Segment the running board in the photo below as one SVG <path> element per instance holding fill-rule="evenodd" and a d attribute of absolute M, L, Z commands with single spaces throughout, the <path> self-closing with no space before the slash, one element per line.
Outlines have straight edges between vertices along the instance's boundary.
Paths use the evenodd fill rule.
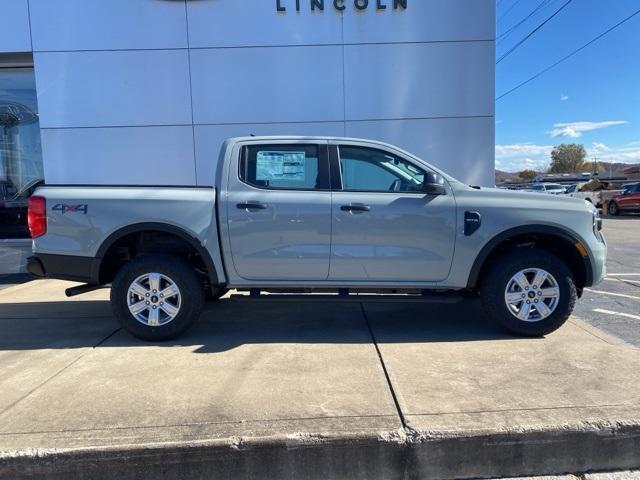
<path fill-rule="evenodd" d="M 250 294 L 234 294 L 230 296 L 230 300 L 236 301 L 249 302 L 253 301 L 262 302 L 322 302 L 345 303 L 361 302 L 374 303 L 391 303 L 395 302 L 453 304 L 457 303 L 463 300 L 462 296 L 456 293 L 401 294 L 388 295 L 382 294 L 303 294 L 269 293 L 264 294 L 257 291 L 252 290 Z"/>

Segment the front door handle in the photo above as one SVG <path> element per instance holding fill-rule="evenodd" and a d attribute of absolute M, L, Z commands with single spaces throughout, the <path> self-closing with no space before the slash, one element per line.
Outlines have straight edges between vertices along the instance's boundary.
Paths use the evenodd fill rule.
<path fill-rule="evenodd" d="M 341 210 L 343 211 L 352 212 L 367 212 L 371 210 L 370 206 L 362 204 L 348 204 L 350 205 L 345 205 L 341 206 Z"/>
<path fill-rule="evenodd" d="M 256 202 L 250 202 L 246 203 L 238 203 L 237 206 L 238 209 L 249 210 L 264 210 L 268 208 L 268 205 L 264 203 Z"/>

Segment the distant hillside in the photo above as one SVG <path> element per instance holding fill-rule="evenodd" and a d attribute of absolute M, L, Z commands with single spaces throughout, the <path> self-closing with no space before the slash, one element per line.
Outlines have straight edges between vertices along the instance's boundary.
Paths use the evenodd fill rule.
<path fill-rule="evenodd" d="M 504 183 L 506 181 L 516 182 L 520 182 L 523 180 L 515 173 L 507 172 L 495 169 L 495 180 L 496 184 Z"/>
<path fill-rule="evenodd" d="M 605 178 L 611 173 L 613 177 L 625 176 L 630 180 L 640 180 L 640 163 L 632 164 L 613 162 L 615 163 L 599 162 L 599 164 L 602 168 L 600 176 Z M 505 181 L 509 181 L 517 183 L 522 181 L 517 172 L 508 172 L 495 169 L 495 180 L 496 184 L 504 183 Z M 583 172 L 575 172 L 579 174 Z"/>

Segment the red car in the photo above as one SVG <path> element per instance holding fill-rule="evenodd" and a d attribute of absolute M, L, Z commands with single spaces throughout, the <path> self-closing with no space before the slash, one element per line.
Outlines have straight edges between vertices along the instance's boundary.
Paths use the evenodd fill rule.
<path fill-rule="evenodd" d="M 627 186 L 622 194 L 616 196 L 609 202 L 608 211 L 609 215 L 618 215 L 624 212 L 640 212 L 640 183 L 638 183 Z"/>

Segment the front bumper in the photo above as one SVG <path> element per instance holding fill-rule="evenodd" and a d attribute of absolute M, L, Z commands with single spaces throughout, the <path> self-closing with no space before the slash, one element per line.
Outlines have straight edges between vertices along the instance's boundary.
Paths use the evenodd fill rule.
<path fill-rule="evenodd" d="M 588 287 L 597 285 L 603 280 L 606 275 L 607 243 L 602 232 L 600 231 L 601 240 L 597 239 L 589 243 L 589 259 L 591 267 L 591 281 L 586 286 Z"/>

